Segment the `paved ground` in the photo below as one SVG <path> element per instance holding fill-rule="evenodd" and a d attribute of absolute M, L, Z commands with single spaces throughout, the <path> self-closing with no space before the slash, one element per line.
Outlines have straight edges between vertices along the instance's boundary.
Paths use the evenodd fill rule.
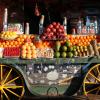
<path fill-rule="evenodd" d="M 72 97 L 68 96 L 64 96 L 54 97 L 24 97 L 23 100 L 100 100 L 100 95 L 91 95 L 91 94 L 87 96 L 82 96 L 84 95 L 80 96 L 70 96 Z"/>

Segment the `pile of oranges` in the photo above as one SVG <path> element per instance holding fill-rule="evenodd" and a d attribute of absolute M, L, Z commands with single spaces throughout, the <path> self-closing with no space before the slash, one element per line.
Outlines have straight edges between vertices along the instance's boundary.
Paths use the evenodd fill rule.
<path fill-rule="evenodd" d="M 26 42 L 22 47 L 21 53 L 21 57 L 26 59 L 30 59 L 35 58 L 37 57 L 36 48 L 34 44 L 30 42 L 28 43 Z"/>
<path fill-rule="evenodd" d="M 19 35 L 18 38 L 17 38 L 14 40 L 1 40 L 0 38 L 0 46 L 1 48 L 10 47 L 18 47 L 22 46 L 26 39 L 26 38 L 30 38 L 32 41 L 34 39 L 34 35 Z"/>
<path fill-rule="evenodd" d="M 90 44 L 91 41 L 96 39 L 96 36 L 94 35 L 80 35 L 82 36 L 78 35 L 76 36 L 74 35 L 67 35 L 67 38 L 72 45 L 82 46 L 86 46 Z"/>

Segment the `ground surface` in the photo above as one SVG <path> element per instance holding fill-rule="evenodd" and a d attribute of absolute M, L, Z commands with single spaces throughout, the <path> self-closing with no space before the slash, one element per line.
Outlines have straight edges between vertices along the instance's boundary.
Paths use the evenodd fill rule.
<path fill-rule="evenodd" d="M 100 100 L 100 95 L 94 95 L 90 94 L 87 96 L 83 96 L 85 95 L 79 96 L 70 96 L 72 97 L 68 96 L 64 96 L 54 97 L 24 97 L 23 100 Z"/>

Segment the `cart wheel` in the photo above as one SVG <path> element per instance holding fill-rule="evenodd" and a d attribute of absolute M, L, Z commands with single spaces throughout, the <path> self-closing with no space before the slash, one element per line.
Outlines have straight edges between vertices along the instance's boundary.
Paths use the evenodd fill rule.
<path fill-rule="evenodd" d="M 24 94 L 24 89 L 25 91 L 24 86 L 24 82 L 22 77 L 17 70 L 11 67 L 12 66 L 4 65 L 0 65 L 0 100 L 18 100 L 22 98 Z"/>
<path fill-rule="evenodd" d="M 96 64 L 96 65 L 90 68 L 90 69 L 86 75 L 83 82 L 83 90 L 85 95 L 89 94 L 93 94 L 100 95 L 100 64 Z"/>

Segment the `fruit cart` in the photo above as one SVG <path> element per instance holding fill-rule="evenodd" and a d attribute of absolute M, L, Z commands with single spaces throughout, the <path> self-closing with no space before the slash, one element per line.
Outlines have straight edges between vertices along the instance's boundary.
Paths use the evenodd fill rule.
<path fill-rule="evenodd" d="M 4 30 L 0 35 L 0 99 L 3 100 L 20 99 L 24 96 L 29 96 L 29 93 L 35 96 L 59 96 L 66 95 L 83 94 L 87 95 L 88 94 L 95 94 L 100 95 L 100 36 L 95 34 L 89 35 L 69 35 L 65 33 L 64 26 L 57 22 L 52 22 L 49 26 L 48 25 L 44 31 L 42 30 L 43 33 L 37 36 L 38 35 L 22 34 L 16 34 L 18 33 L 10 30 Z"/>
<path fill-rule="evenodd" d="M 1 100 L 6 99 L 10 100 L 10 98 L 15 98 L 16 96 L 16 99 L 21 98 L 25 95 L 30 94 L 26 92 L 29 92 L 36 96 L 52 96 L 69 95 L 73 95 L 77 93 L 80 93 L 80 91 L 86 95 L 91 93 L 96 94 L 100 94 L 100 60 L 99 56 L 83 57 L 72 57 L 66 58 L 62 57 L 62 58 L 56 56 L 55 58 L 36 58 L 30 59 L 30 56 L 28 56 L 28 59 L 24 59 L 16 57 L 12 57 L 11 55 L 4 53 L 4 57 L 2 58 L 0 58 L 0 96 Z M 25 38 L 29 36 L 30 35 L 20 35 L 20 38 L 15 39 L 18 43 L 19 39 L 21 42 L 21 38 Z M 12 42 L 16 43 L 14 40 L 10 40 L 13 41 L 11 42 L 8 42 L 8 39 L 5 43 L 10 43 L 9 44 L 10 46 Z M 3 42 L 4 47 L 5 46 L 7 46 L 4 43 L 5 40 Z M 29 39 L 25 43 L 30 42 Z M 29 37 L 33 39 L 33 36 Z M 8 51 L 9 53 L 9 49 L 6 48 Z M 15 45 L 17 45 L 16 44 L 12 44 Z M 25 47 L 22 48 L 25 49 Z M 24 57 L 24 55 L 21 56 Z M 98 49 L 99 51 L 99 46 Z M 16 55 L 18 56 L 19 54 Z"/>

